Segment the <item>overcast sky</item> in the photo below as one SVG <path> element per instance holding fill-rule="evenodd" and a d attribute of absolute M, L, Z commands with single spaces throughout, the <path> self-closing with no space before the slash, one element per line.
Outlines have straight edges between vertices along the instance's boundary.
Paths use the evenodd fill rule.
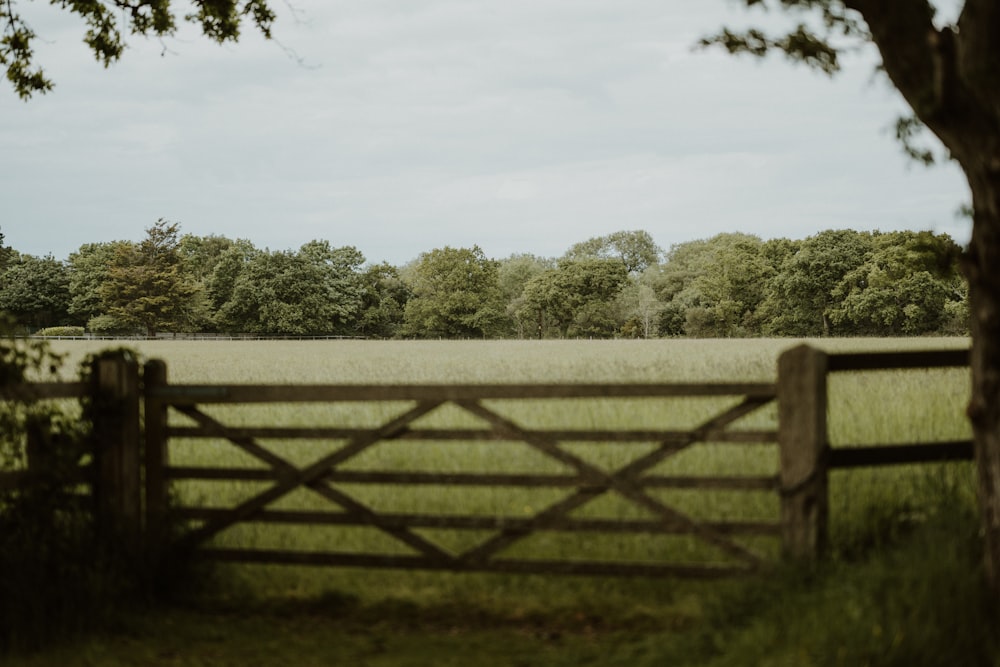
<path fill-rule="evenodd" d="M 954 164 L 928 170 L 906 162 L 890 128 L 904 107 L 897 93 L 872 73 L 876 58 L 870 50 L 850 57 L 835 80 L 774 58 L 763 62 L 692 49 L 698 38 L 726 24 L 740 28 L 773 20 L 724 0 L 292 0 L 297 16 L 278 0 L 275 35 L 287 50 L 247 32 L 239 45 L 216 46 L 187 29 L 168 41 L 134 40 L 122 61 L 105 70 L 85 51 L 81 22 L 46 3 L 21 0 L 20 7 L 40 37 L 36 54 L 57 88 L 26 103 L 0 81 L 0 230 L 18 251 L 64 258 L 84 243 L 139 238 L 160 217 L 180 224 L 183 233 L 248 238 L 260 248 L 293 249 L 314 238 L 359 248 L 369 261 L 402 264 L 435 247 L 479 245 L 492 258 L 523 252 L 559 257 L 572 243 L 619 230 L 646 229 L 662 247 L 734 230 L 771 237 L 802 238 L 828 228 L 934 230 L 967 242 L 969 222 L 955 218 L 955 210 L 969 199 L 967 187 Z"/>

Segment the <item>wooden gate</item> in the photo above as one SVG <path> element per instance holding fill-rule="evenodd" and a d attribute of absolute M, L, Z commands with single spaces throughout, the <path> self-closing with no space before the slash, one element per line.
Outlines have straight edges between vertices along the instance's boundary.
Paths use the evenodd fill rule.
<path fill-rule="evenodd" d="M 775 543 L 782 532 L 775 513 L 773 520 L 728 521 L 699 518 L 657 496 L 658 491 L 673 489 L 775 493 L 779 486 L 776 452 L 774 474 L 670 475 L 657 473 L 655 466 L 697 445 L 740 446 L 777 442 L 777 428 L 737 428 L 740 420 L 775 400 L 775 384 L 698 384 L 309 386 L 169 385 L 164 364 L 154 360 L 145 367 L 145 387 L 147 516 L 151 535 L 166 535 L 164 525 L 179 518 L 189 525 L 174 545 L 219 561 L 494 572 L 673 575 L 707 577 L 752 571 L 768 559 L 745 543 L 768 538 Z M 721 407 L 691 428 L 539 428 L 511 415 L 508 406 L 544 401 L 546 413 L 578 400 L 611 399 L 689 400 L 693 397 L 715 401 Z M 427 471 L 350 467 L 381 444 L 400 442 L 416 447 L 423 441 L 462 443 L 519 443 L 567 472 Z M 449 512 L 391 511 L 379 509 L 352 490 L 366 485 L 466 488 L 494 487 L 556 490 L 560 496 L 525 515 Z M 722 556 L 713 562 L 661 561 L 620 562 L 576 553 L 569 559 L 510 555 L 512 548 L 541 533 L 624 535 L 684 536 Z M 377 530 L 398 547 L 388 552 L 263 548 L 216 544 L 225 531 L 248 523 L 319 527 L 358 526 Z M 280 404 L 356 405 L 387 402 L 399 407 L 389 416 L 366 425 L 285 426 L 223 423 L 225 410 L 217 406 Z M 257 491 L 223 508 L 193 502 L 168 511 L 167 489 L 173 482 L 256 483 Z M 173 443 L 209 442 L 215 447 L 233 447 L 255 463 L 251 466 L 170 464 Z M 579 443 L 603 449 L 644 442 L 645 449 L 615 468 L 596 464 L 580 452 Z M 636 518 L 596 518 L 576 511 L 610 495 L 636 509 Z M 476 427 L 424 427 L 428 415 L 447 409 L 472 417 Z M 304 461 L 294 461 L 274 441 L 324 443 L 327 450 Z M 280 501 L 303 489 L 323 500 L 324 508 L 284 508 Z M 440 531 L 471 531 L 478 537 L 460 548 L 446 546 L 429 534 Z"/>

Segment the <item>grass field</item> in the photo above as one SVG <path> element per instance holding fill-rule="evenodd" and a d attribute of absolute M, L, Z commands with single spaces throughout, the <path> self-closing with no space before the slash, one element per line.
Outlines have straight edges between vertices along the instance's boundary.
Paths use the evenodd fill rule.
<path fill-rule="evenodd" d="M 319 650 L 256 664 L 336 664 L 350 659 L 362 664 L 532 664 L 659 664 L 664 656 L 688 655 L 693 665 L 727 653 L 704 624 L 734 621 L 719 605 L 772 619 L 781 624 L 808 623 L 815 633 L 833 608 L 850 607 L 851 623 L 870 634 L 864 641 L 889 655 L 910 645 L 895 636 L 881 637 L 892 625 L 923 623 L 911 614 L 898 621 L 885 617 L 884 600 L 865 601 L 871 578 L 899 575 L 878 565 L 873 574 L 861 567 L 839 573 L 837 585 L 783 578 L 776 589 L 736 581 L 705 583 L 652 579 L 451 574 L 248 566 L 221 568 L 211 597 L 213 609 L 251 609 L 267 600 L 267 612 L 226 620 L 234 640 L 245 647 L 261 642 L 259 623 L 268 623 L 274 638 L 323 618 L 335 621 L 345 654 L 326 660 Z M 141 342 L 131 344 L 145 358 L 166 359 L 172 383 L 346 383 L 770 382 L 775 379 L 777 355 L 799 340 L 661 340 L 657 341 L 518 341 L 412 342 L 325 341 Z M 830 435 L 833 446 L 969 437 L 964 411 L 969 386 L 967 370 L 875 372 L 831 377 Z M 901 531 L 933 520 L 941 497 L 956 497 L 967 510 L 975 493 L 970 464 L 955 464 L 837 472 L 831 478 L 831 537 L 838 562 L 846 562 L 880 542 L 892 546 Z M 460 469 L 543 472 L 559 466 L 522 445 L 421 443 L 417 454 L 404 443 L 383 443 L 350 466 L 429 470 Z M 544 408 L 514 403 L 501 407 L 516 420 L 543 426 L 633 425 L 688 426 L 718 406 L 711 401 L 568 402 Z M 419 510 L 514 515 L 542 506 L 565 491 L 394 489 L 350 489 L 358 498 L 382 510 Z M 585 551 L 597 558 L 645 560 L 713 558 L 691 540 L 645 537 L 542 539 L 516 546 L 524 557 L 567 557 Z M 700 445 L 655 470 L 689 474 L 775 473 L 777 447 Z M 386 407 L 353 405 L 343 409 L 272 406 L 227 407 L 214 412 L 226 422 L 258 425 L 340 423 L 367 425 L 386 417 Z M 399 548 L 379 534 L 356 535 L 252 524 L 224 533 L 221 543 L 319 548 Z M 671 491 L 657 497 L 700 518 L 774 518 L 778 499 L 768 493 Z M 965 339 L 848 339 L 811 341 L 827 351 L 963 348 Z M 177 442 L 172 461 L 194 465 L 221 465 L 239 461 L 239 453 L 225 442 Z M 249 485 L 190 483 L 179 489 L 181 501 L 222 505 L 250 494 Z M 179 664 L 140 653 L 119 652 L 99 638 L 87 646 L 95 653 L 79 664 Z M 574 443 L 572 451 L 610 470 L 639 455 L 648 445 L 612 448 Z M 790 620 L 766 600 L 798 593 L 820 597 L 816 613 Z M 579 510 L 589 516 L 635 516 L 635 506 L 612 497 Z M 768 627 L 725 639 L 783 646 L 795 644 Z M 59 340 L 52 346 L 75 360 L 108 344 Z M 841 661 L 806 659 L 791 653 L 770 664 L 861 664 L 852 651 Z M 291 459 L 310 460 L 318 454 L 311 445 L 271 442 Z M 189 611 L 170 616 L 180 635 L 203 641 Z M 433 536 L 456 550 L 483 536 L 465 533 Z M 235 645 L 211 660 L 184 664 L 241 664 Z M 776 412 L 771 408 L 748 418 L 747 427 L 772 427 Z M 292 508 L 323 507 L 303 493 L 281 501 Z M 427 417 L 451 426 L 469 418 L 453 411 Z M 773 540 L 750 545 L 772 558 L 777 547 Z M 924 550 L 933 563 L 952 563 L 932 550 Z M 149 643 L 151 634 L 141 627 L 130 629 Z M 306 631 L 298 641 L 309 646 L 316 639 Z M 183 649 L 156 644 L 166 656 Z M 710 664 L 753 664 L 721 658 Z"/>

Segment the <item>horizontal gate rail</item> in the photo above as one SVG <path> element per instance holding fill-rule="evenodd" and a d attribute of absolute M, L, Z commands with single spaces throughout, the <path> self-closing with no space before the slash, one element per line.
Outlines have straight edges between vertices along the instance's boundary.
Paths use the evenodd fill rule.
<path fill-rule="evenodd" d="M 827 353 L 827 372 L 867 370 L 915 369 L 930 368 L 963 367 L 969 366 L 969 350 L 939 350 L 935 351 L 898 351 L 855 353 Z"/>
<path fill-rule="evenodd" d="M 369 484 L 475 486 L 540 487 L 572 487 L 584 485 L 596 488 L 606 488 L 585 477 L 569 475 L 478 473 L 393 472 L 375 471 L 338 471 L 328 472 L 322 481 L 355 484 Z M 641 486 L 656 488 L 775 491 L 779 488 L 778 476 L 675 476 L 647 475 L 640 478 Z M 168 466 L 165 471 L 170 479 L 233 481 L 273 481 L 281 478 L 281 473 L 271 469 Z"/>
<path fill-rule="evenodd" d="M 526 529 L 531 527 L 532 519 L 494 516 L 436 515 L 389 513 L 379 513 L 379 523 L 385 526 L 401 527 L 486 530 L 507 528 Z M 660 520 L 583 518 L 577 519 L 566 519 L 546 527 L 547 531 L 568 532 L 627 533 L 632 532 L 667 534 L 679 534 L 688 532 L 684 525 L 677 523 L 672 524 Z M 263 510 L 254 517 L 254 522 L 299 525 L 304 524 L 366 526 L 370 523 L 350 513 L 294 510 Z M 781 532 L 779 522 L 755 521 L 712 521 L 704 523 L 715 531 L 729 535 L 777 535 Z M 225 515 L 226 509 L 197 507 L 177 509 L 178 518 L 197 520 L 213 520 Z"/>
<path fill-rule="evenodd" d="M 918 444 L 913 443 L 861 446 L 852 446 L 831 448 L 829 455 L 829 468 L 849 468 L 954 461 L 970 461 L 975 459 L 972 440 L 953 441 Z"/>
<path fill-rule="evenodd" d="M 186 438 L 223 437 L 232 438 L 295 439 L 350 439 L 366 433 L 371 429 L 355 428 L 249 427 L 230 427 L 220 428 L 206 425 L 194 427 L 167 427 L 167 433 L 169 437 Z M 622 430 L 618 431 L 602 430 L 578 430 L 524 429 L 539 436 L 563 441 L 584 442 L 630 442 L 653 441 L 686 445 L 690 437 L 690 431 Z M 393 436 L 393 440 L 474 441 L 521 442 L 521 438 L 509 436 L 494 430 L 478 429 L 420 429 L 408 428 Z M 701 438 L 710 442 L 756 444 L 776 442 L 777 430 L 753 430 L 731 431 L 717 429 L 702 433 Z"/>
<path fill-rule="evenodd" d="M 925 443 L 909 443 L 866 445 L 860 444 L 842 445 L 828 450 L 828 466 L 834 469 L 958 461 L 970 461 L 975 459 L 972 440 L 954 440 Z M 903 369 L 959 368 L 968 366 L 970 352 L 966 349 L 951 350 L 875 352 L 867 353 L 836 353 L 827 355 L 827 372 L 895 370 Z"/>
<path fill-rule="evenodd" d="M 169 385 L 152 387 L 146 392 L 149 398 L 161 400 L 175 406 L 218 403 L 323 402 L 357 401 L 432 400 L 441 401 L 501 399 L 612 398 L 738 396 L 767 399 L 774 398 L 776 390 L 774 383 L 708 384 L 583 384 L 561 385 L 548 384 L 506 385 L 249 385 Z"/>

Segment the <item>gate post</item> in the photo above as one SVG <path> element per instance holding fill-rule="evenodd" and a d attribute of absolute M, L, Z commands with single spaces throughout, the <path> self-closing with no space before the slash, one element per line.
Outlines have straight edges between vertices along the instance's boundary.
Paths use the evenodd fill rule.
<path fill-rule="evenodd" d="M 827 445 L 827 354 L 805 344 L 783 352 L 778 361 L 778 396 L 779 426 L 782 551 L 786 559 L 811 560 L 820 557 L 826 548 L 828 507 Z"/>
<path fill-rule="evenodd" d="M 119 352 L 112 355 L 100 357 L 93 362 L 92 375 L 94 384 L 93 407 L 93 426 L 95 446 L 95 490 L 98 527 L 105 539 L 120 541 L 133 554 L 140 544 L 141 530 L 141 481 L 139 435 L 139 387 L 137 362 L 128 352 Z"/>
<path fill-rule="evenodd" d="M 164 360 L 154 359 L 145 363 L 143 374 L 145 429 L 146 513 L 147 540 L 154 553 L 158 553 L 164 546 L 167 535 L 167 516 L 169 491 L 166 476 L 167 454 L 166 439 L 167 405 L 150 394 L 155 393 L 155 389 L 167 385 L 167 369 Z"/>

